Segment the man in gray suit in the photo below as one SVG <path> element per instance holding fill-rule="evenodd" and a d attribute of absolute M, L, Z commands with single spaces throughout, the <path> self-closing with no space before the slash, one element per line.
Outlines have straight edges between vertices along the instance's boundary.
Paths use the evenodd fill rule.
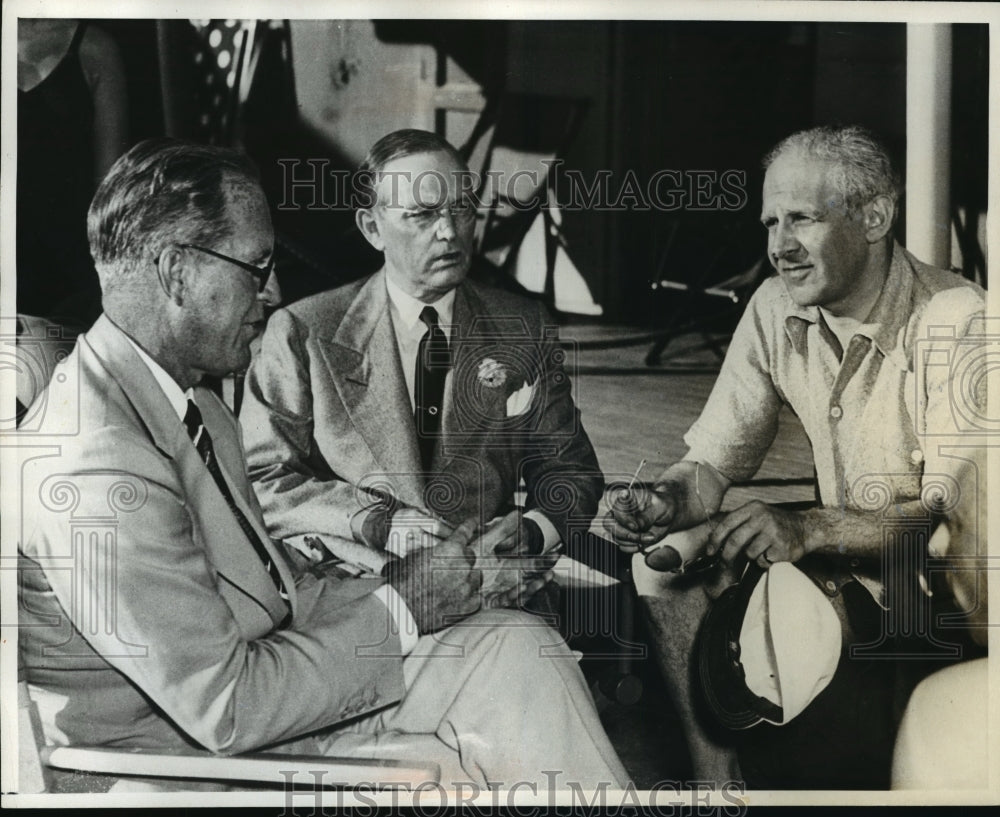
<path fill-rule="evenodd" d="M 373 146 L 359 171 L 357 225 L 370 244 L 385 255 L 384 268 L 367 279 L 303 300 L 273 315 L 249 375 L 242 416 L 252 480 L 272 535 L 290 541 L 312 559 L 328 551 L 377 571 L 394 555 L 437 541 L 470 515 L 484 525 L 510 512 L 521 479 L 526 487 L 525 513 L 516 516 L 518 533 L 500 545 L 503 552 L 553 557 L 574 530 L 585 531 L 595 513 L 604 483 L 597 461 L 574 404 L 556 332 L 540 303 L 468 280 L 476 212 L 466 163 L 449 143 L 433 133 L 407 129 L 386 135 Z"/>
<path fill-rule="evenodd" d="M 152 139 L 137 146 L 115 164 L 91 203 L 88 231 L 103 290 L 104 314 L 58 370 L 30 417 L 44 416 L 24 443 L 40 447 L 22 468 L 20 651 L 23 666 L 50 742 L 236 753 L 255 749 L 440 762 L 444 787 L 464 783 L 619 786 L 628 779 L 602 729 L 573 656 L 533 617 L 506 609 L 483 610 L 472 522 L 461 524 L 432 551 L 418 551 L 395 562 L 386 581 L 295 570 L 268 535 L 246 474 L 237 421 L 214 393 L 198 384 L 204 374 L 220 376 L 249 364 L 249 343 L 260 333 L 270 290 L 274 237 L 268 208 L 253 168 L 233 151 Z M 490 599 L 497 608 L 543 584 L 510 572 L 495 580 Z M 512 535 L 510 522 L 481 537 L 490 546 Z"/>

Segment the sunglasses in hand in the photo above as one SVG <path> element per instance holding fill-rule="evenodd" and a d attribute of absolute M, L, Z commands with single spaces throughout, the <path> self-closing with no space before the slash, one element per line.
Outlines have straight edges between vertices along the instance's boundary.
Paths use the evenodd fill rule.
<path fill-rule="evenodd" d="M 646 566 L 653 570 L 660 572 L 672 572 L 679 575 L 707 573 L 717 568 L 721 560 L 721 549 L 713 554 L 704 553 L 692 559 L 685 562 L 679 552 L 672 546 L 662 540 L 642 547 L 637 551 L 643 555 Z"/>

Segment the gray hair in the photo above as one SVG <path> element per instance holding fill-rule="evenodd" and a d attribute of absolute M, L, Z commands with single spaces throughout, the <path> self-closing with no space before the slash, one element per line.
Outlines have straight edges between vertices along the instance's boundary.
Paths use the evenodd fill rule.
<path fill-rule="evenodd" d="M 417 129 L 401 129 L 388 134 L 377 141 L 371 148 L 359 167 L 354 179 L 355 206 L 364 210 L 374 206 L 377 200 L 378 175 L 390 162 L 403 157 L 417 154 L 443 152 L 452 157 L 463 171 L 468 171 L 467 163 L 458 150 L 439 134 Z"/>
<path fill-rule="evenodd" d="M 901 193 L 901 182 L 884 144 L 868 129 L 858 125 L 838 126 L 817 127 L 792 134 L 776 145 L 764 158 L 763 165 L 765 171 L 781 156 L 790 152 L 801 151 L 821 160 L 828 161 L 836 167 L 832 179 L 849 212 L 854 213 L 877 196 L 888 196 L 895 205 Z"/>
<path fill-rule="evenodd" d="M 258 172 L 248 157 L 231 149 L 197 144 L 169 138 L 154 138 L 139 143 L 116 161 L 98 188 L 89 208 L 87 225 L 90 248 L 105 295 L 135 278 L 134 270 L 142 264 L 151 264 L 170 243 L 213 244 L 230 236 L 232 228 L 227 215 L 226 185 L 230 182 L 258 185 Z"/>

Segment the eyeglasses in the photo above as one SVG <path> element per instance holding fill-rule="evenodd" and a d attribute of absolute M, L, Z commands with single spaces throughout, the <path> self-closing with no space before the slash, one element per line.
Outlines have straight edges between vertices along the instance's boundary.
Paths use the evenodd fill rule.
<path fill-rule="evenodd" d="M 466 199 L 438 207 L 404 208 L 396 208 L 383 205 L 386 209 L 401 212 L 403 220 L 424 229 L 432 227 L 438 222 L 446 211 L 453 222 L 460 225 L 469 224 L 476 216 L 476 207 L 470 200 Z"/>
<path fill-rule="evenodd" d="M 259 267 L 244 261 L 236 259 L 211 249 L 187 243 L 177 245 L 183 248 L 193 249 L 233 264 L 253 275 L 257 282 L 257 294 L 263 293 L 275 266 L 275 261 L 273 257 L 265 266 Z"/>
<path fill-rule="evenodd" d="M 704 553 L 691 560 L 684 562 L 679 552 L 672 546 L 667 544 L 662 540 L 642 547 L 638 550 L 643 556 L 645 563 L 650 569 L 660 572 L 673 572 L 679 574 L 698 574 L 711 571 L 718 567 L 721 561 L 721 549 L 712 554 Z"/>
<path fill-rule="evenodd" d="M 703 553 L 685 562 L 680 553 L 672 545 L 666 544 L 665 540 L 673 527 L 671 522 L 659 540 L 640 547 L 638 552 L 642 554 L 647 567 L 658 572 L 671 572 L 679 574 L 698 574 L 710 572 L 718 568 L 722 560 L 722 550 L 718 549 L 713 554 Z M 696 463 L 695 480 L 695 493 L 707 523 L 714 532 L 715 522 L 707 510 L 700 492 L 700 463 Z M 640 469 L 637 469 L 636 474 L 626 488 L 628 501 L 635 503 L 636 494 L 631 490 Z"/>

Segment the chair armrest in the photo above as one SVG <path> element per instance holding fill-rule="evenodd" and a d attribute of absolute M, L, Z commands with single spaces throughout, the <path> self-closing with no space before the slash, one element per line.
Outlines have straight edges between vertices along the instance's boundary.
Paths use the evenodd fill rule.
<path fill-rule="evenodd" d="M 40 752 L 43 764 L 56 768 L 114 775 L 263 782 L 278 786 L 293 783 L 342 788 L 368 786 L 377 788 L 412 787 L 425 782 L 439 782 L 440 768 L 437 763 L 334 757 L 314 755 L 265 753 L 234 756 L 221 756 L 206 752 L 170 752 L 158 750 L 78 746 L 64 747 L 45 746 Z"/>

